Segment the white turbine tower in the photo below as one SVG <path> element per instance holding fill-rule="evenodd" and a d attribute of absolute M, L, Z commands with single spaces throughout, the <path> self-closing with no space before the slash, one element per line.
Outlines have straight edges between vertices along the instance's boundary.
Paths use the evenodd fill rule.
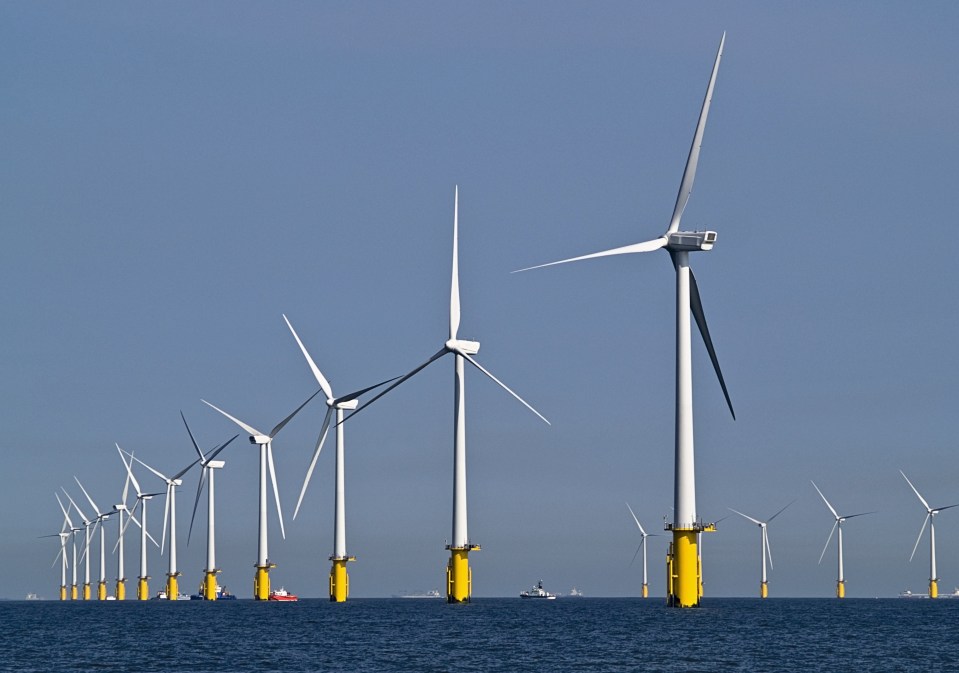
<path fill-rule="evenodd" d="M 70 537 L 75 535 L 73 524 L 69 517 L 68 509 L 64 508 L 63 503 L 55 492 L 55 496 L 64 515 L 64 521 L 61 527 L 60 533 L 54 535 L 60 538 L 61 548 L 60 553 L 58 557 L 61 561 L 61 583 L 59 593 L 59 597 L 61 601 L 66 601 L 68 596 L 66 575 L 69 564 L 67 558 L 66 545 L 67 541 Z M 76 589 L 76 582 L 74 572 L 74 593 Z M 74 547 L 74 558 L 75 556 L 75 545 Z M 75 593 L 73 598 L 76 598 Z"/>
<path fill-rule="evenodd" d="M 101 512 L 89 494 L 85 489 L 79 480 L 75 475 L 75 479 L 81 490 L 96 513 L 95 526 L 99 527 L 100 541 L 99 578 L 97 596 L 97 600 L 106 600 L 107 596 L 106 581 L 106 551 L 105 528 L 102 522 L 113 514 L 113 511 Z"/>
<path fill-rule="evenodd" d="M 135 515 L 136 509 L 140 507 L 140 520 L 138 524 L 140 528 L 140 559 L 137 592 L 137 600 L 149 600 L 149 580 L 147 558 L 147 540 L 152 541 L 155 546 L 159 546 L 147 530 L 147 502 L 159 493 L 147 493 L 143 492 L 132 471 L 133 453 L 128 453 L 131 458 L 128 462 L 124 456 L 124 451 L 117 445 L 118 451 L 127 471 L 128 477 L 133 484 L 137 494 L 136 502 L 130 512 L 126 525 L 121 529 L 120 538 L 121 540 L 130 520 L 136 522 Z"/>
<path fill-rule="evenodd" d="M 838 544 L 838 570 L 836 590 L 836 596 L 841 599 L 845 597 L 845 586 L 843 560 L 843 548 L 842 525 L 844 521 L 848 519 L 873 513 L 875 512 L 867 512 L 850 515 L 839 515 L 835 509 L 829 502 L 815 483 L 811 482 L 835 518 L 835 521 L 825 544 L 819 560 L 820 564 L 834 532 L 838 530 L 837 540 Z"/>
<path fill-rule="evenodd" d="M 128 454 L 132 460 L 135 460 L 166 483 L 166 492 L 163 529 L 161 540 L 161 554 L 163 553 L 168 529 L 171 543 L 169 550 L 167 580 L 165 593 L 168 600 L 178 600 L 180 596 L 178 586 L 178 578 L 182 573 L 178 570 L 177 559 L 176 510 L 176 487 L 182 485 L 182 476 L 200 461 L 194 461 L 174 475 L 167 476 L 132 455 Z"/>
<path fill-rule="evenodd" d="M 181 410 L 181 416 L 192 443 L 199 457 L 199 461 L 202 468 L 188 534 L 188 545 L 192 534 L 192 529 L 197 508 L 204 486 L 207 485 L 208 498 L 207 505 L 207 561 L 200 593 L 205 600 L 217 600 L 217 575 L 222 571 L 216 566 L 215 545 L 215 469 L 222 469 L 225 465 L 225 461 L 215 460 L 216 456 L 240 435 L 235 435 L 228 441 L 216 447 L 207 454 L 201 452 Z"/>
<path fill-rule="evenodd" d="M 271 480 L 282 537 L 286 539 L 272 453 L 272 440 L 281 429 L 310 401 L 322 391 L 318 390 L 273 428 L 269 434 L 265 434 L 206 401 L 201 400 L 250 434 L 250 443 L 259 446 L 259 495 L 258 522 L 258 546 L 256 568 L 254 583 L 254 599 L 259 600 L 268 600 L 271 592 L 269 572 L 275 565 L 268 558 L 268 544 L 267 471 Z"/>
<path fill-rule="evenodd" d="M 647 554 L 646 539 L 657 534 L 648 534 L 627 502 L 626 505 L 641 534 L 641 541 L 636 553 L 641 549 L 643 553 L 643 571 L 642 598 L 647 599 L 649 594 L 648 587 L 647 560 Z M 633 559 L 635 561 L 635 553 Z"/>
<path fill-rule="evenodd" d="M 55 495 L 66 520 L 69 526 L 69 531 L 72 538 L 72 561 L 71 565 L 72 581 L 70 589 L 70 600 L 78 600 L 77 560 L 77 550 L 76 535 L 82 529 L 75 526 L 69 516 L 69 510 L 71 506 L 65 508 L 57 493 Z"/>
<path fill-rule="evenodd" d="M 124 541 L 123 541 L 125 529 L 127 524 L 124 520 L 124 514 L 128 519 L 132 516 L 127 506 L 127 499 L 130 481 L 129 472 L 125 479 L 120 503 L 113 505 L 113 509 L 118 515 L 118 536 L 114 551 L 117 555 L 117 576 L 115 588 L 115 600 L 125 600 L 126 594 L 125 560 Z"/>
<path fill-rule="evenodd" d="M 471 583 L 468 552 L 479 550 L 480 546 L 470 540 L 467 527 L 466 466 L 465 365 L 467 361 L 496 383 L 545 422 L 550 424 L 542 415 L 481 365 L 472 356 L 478 352 L 480 346 L 478 342 L 459 339 L 457 334 L 461 318 L 458 270 L 458 187 L 454 193 L 454 215 L 452 269 L 449 330 L 449 338 L 433 356 L 362 405 L 354 414 L 366 407 L 435 361 L 448 354 L 454 354 L 454 469 L 452 539 L 447 549 L 452 553 L 447 568 L 447 601 L 451 603 L 469 602 L 471 594 Z"/>
<path fill-rule="evenodd" d="M 791 502 L 765 521 L 761 521 L 732 508 L 730 510 L 757 525 L 761 531 L 761 575 L 760 598 L 764 599 L 768 597 L 767 571 L 766 566 L 767 560 L 771 569 L 773 565 L 771 553 L 771 548 L 769 544 L 767 525 L 793 503 Z"/>
<path fill-rule="evenodd" d="M 719 46 L 671 219 L 665 233 L 656 239 L 527 268 L 522 271 L 577 261 L 615 255 L 650 252 L 665 249 L 669 254 L 676 272 L 676 384 L 674 521 L 665 528 L 673 531 L 673 539 L 667 559 L 670 584 L 667 588 L 668 605 L 679 607 L 698 606 L 701 596 L 701 566 L 697 549 L 699 533 L 715 531 L 715 524 L 704 524 L 697 513 L 695 486 L 690 312 L 695 319 L 734 420 L 735 415 L 708 329 L 697 284 L 689 264 L 689 253 L 712 250 L 716 239 L 716 231 L 680 231 L 680 221 L 691 194 L 699 158 L 702 140 L 724 44 L 725 32 Z"/>
<path fill-rule="evenodd" d="M 65 489 L 62 486 L 61 489 L 69 500 L 72 506 L 80 516 L 83 522 L 85 540 L 83 556 L 85 564 L 85 576 L 82 596 L 83 600 L 91 600 L 91 584 L 90 559 L 91 527 L 96 526 L 96 520 L 88 518 L 83 512 Z"/>
<path fill-rule="evenodd" d="M 336 413 L 335 497 L 334 518 L 334 550 L 329 559 L 333 562 L 330 575 L 329 588 L 330 601 L 343 602 L 347 600 L 349 589 L 349 580 L 346 566 L 347 562 L 355 561 L 355 557 L 348 555 L 346 549 L 345 477 L 344 410 L 356 410 L 360 396 L 391 381 L 386 381 L 340 397 L 334 397 L 331 386 L 312 358 L 288 319 L 284 314 L 284 319 L 294 337 L 326 399 L 327 409 L 312 459 L 306 474 L 293 516 L 295 520 L 327 435 L 332 414 Z"/>
<path fill-rule="evenodd" d="M 931 508 L 902 470 L 900 472 L 920 501 L 925 508 L 927 513 L 918 536 L 910 557 L 910 563 L 914 556 L 925 529 L 927 523 L 929 524 L 930 534 L 930 567 L 929 596 L 932 600 L 938 597 L 938 580 L 936 562 L 935 533 L 934 518 L 941 511 L 958 506 L 958 504 L 934 508 Z"/>

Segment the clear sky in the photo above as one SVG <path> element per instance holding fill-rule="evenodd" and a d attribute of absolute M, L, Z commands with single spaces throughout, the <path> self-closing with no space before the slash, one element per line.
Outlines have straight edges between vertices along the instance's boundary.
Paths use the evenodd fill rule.
<path fill-rule="evenodd" d="M 842 513 L 878 510 L 845 526 L 847 595 L 880 596 L 924 589 L 929 574 L 927 542 L 907 561 L 925 512 L 898 472 L 902 468 L 933 506 L 959 503 L 956 449 L 957 353 L 959 90 L 959 7 L 954 3 L 444 3 L 16 3 L 0 4 L 0 310 L 0 385 L 4 467 L 0 548 L 7 559 L 0 596 L 55 595 L 60 571 L 52 563 L 62 519 L 52 493 L 78 476 L 102 508 L 118 501 L 124 474 L 114 442 L 170 473 L 194 459 L 178 413 L 182 409 L 206 449 L 233 435 L 233 425 L 199 402 L 203 398 L 267 430 L 317 388 L 280 315 L 287 314 L 338 394 L 403 373 L 435 352 L 447 337 L 453 188 L 460 185 L 461 336 L 482 342 L 478 359 L 552 421 L 549 428 L 474 369 L 467 373 L 470 537 L 484 549 L 472 556 L 475 596 L 514 595 L 541 577 L 551 591 L 637 596 L 642 565 L 630 562 L 639 539 L 625 502 L 657 533 L 671 513 L 673 482 L 674 276 L 666 254 L 622 256 L 512 275 L 513 269 L 654 238 L 667 226 L 719 37 L 728 34 L 693 195 L 682 225 L 720 233 L 714 250 L 691 259 L 738 420 L 731 421 L 701 342 L 693 349 L 699 514 L 709 521 L 729 516 L 728 506 L 762 518 L 799 499 L 770 526 L 772 596 L 832 596 L 836 543 L 816 565 L 833 519 L 809 483 L 813 478 Z M 452 360 L 436 363 L 347 424 L 347 512 L 352 596 L 379 596 L 443 586 L 452 501 Z M 277 438 L 274 448 L 287 528 L 284 542 L 271 514 L 272 581 L 307 596 L 325 596 L 332 541 L 333 451 L 326 446 L 299 518 L 289 520 L 326 406 L 316 399 Z M 242 597 L 251 595 L 256 536 L 256 451 L 243 437 L 221 455 L 228 463 L 218 477 L 218 558 L 223 582 Z M 733 514 L 703 546 L 707 595 L 755 595 L 759 578 L 759 530 Z M 937 518 L 941 589 L 959 586 L 959 508 Z M 181 586 L 193 591 L 204 567 L 203 525 L 180 551 Z M 666 536 L 650 539 L 651 592 L 663 596 Z M 185 534 L 197 480 L 194 471 L 181 489 L 179 527 Z M 160 588 L 167 560 L 151 551 L 152 588 Z M 136 542 L 129 537 L 126 574 L 136 576 Z M 150 518 L 157 536 L 162 513 L 155 504 Z"/>

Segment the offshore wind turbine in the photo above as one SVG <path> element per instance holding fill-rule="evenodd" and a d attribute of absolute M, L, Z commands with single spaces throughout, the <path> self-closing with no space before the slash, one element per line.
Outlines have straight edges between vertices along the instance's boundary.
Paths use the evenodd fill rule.
<path fill-rule="evenodd" d="M 930 530 L 930 567 L 929 596 L 932 600 L 938 597 L 938 580 L 936 562 L 935 535 L 934 520 L 935 515 L 944 510 L 958 506 L 958 504 L 935 508 L 931 508 L 902 470 L 900 472 L 920 501 L 925 508 L 927 513 L 918 536 L 910 557 L 911 563 L 928 522 Z"/>
<path fill-rule="evenodd" d="M 765 521 L 761 521 L 732 508 L 729 508 L 731 511 L 758 525 L 761 531 L 761 575 L 760 598 L 764 599 L 768 597 L 767 569 L 766 568 L 767 558 L 770 568 L 774 567 L 771 554 L 771 548 L 769 544 L 767 525 L 793 503 L 791 502 Z"/>
<path fill-rule="evenodd" d="M 69 564 L 67 560 L 66 543 L 68 538 L 75 535 L 75 530 L 69 516 L 68 511 L 64 506 L 57 493 L 55 493 L 60 508 L 64 515 L 64 519 L 59 536 L 61 544 L 61 584 L 59 592 L 60 600 L 63 601 L 67 600 L 67 587 L 66 572 Z M 73 599 L 76 599 L 76 577 L 74 572 Z M 75 543 L 74 545 L 74 564 L 75 562 Z"/>
<path fill-rule="evenodd" d="M 454 209 L 452 271 L 449 320 L 449 337 L 438 351 L 425 362 L 400 378 L 387 388 L 358 408 L 350 417 L 375 401 L 437 360 L 448 354 L 454 354 L 454 468 L 452 538 L 446 547 L 451 554 L 447 567 L 447 602 L 452 603 L 469 602 L 471 595 L 471 573 L 468 562 L 468 552 L 480 550 L 480 546 L 470 541 L 467 526 L 466 467 L 465 366 L 467 361 L 492 380 L 545 422 L 550 424 L 541 414 L 476 361 L 472 356 L 479 352 L 480 342 L 458 339 L 458 331 L 461 315 L 458 264 L 458 186 L 454 191 Z"/>
<path fill-rule="evenodd" d="M 102 522 L 114 513 L 113 511 L 101 512 L 78 478 L 75 475 L 75 479 L 81 490 L 96 513 L 95 526 L 99 526 L 100 541 L 99 578 L 97 596 L 97 600 L 106 600 L 107 595 L 106 582 L 106 553 L 105 528 Z"/>
<path fill-rule="evenodd" d="M 126 595 L 125 588 L 126 581 L 124 564 L 125 560 L 124 541 L 123 539 L 126 526 L 124 522 L 124 513 L 129 518 L 133 517 L 127 506 L 127 500 L 130 481 L 130 476 L 128 473 L 125 479 L 120 503 L 113 505 L 113 509 L 118 515 L 118 536 L 114 551 L 117 555 L 117 575 L 114 595 L 116 600 L 125 600 Z"/>
<path fill-rule="evenodd" d="M 202 401 L 249 433 L 250 443 L 259 446 L 259 478 L 258 541 L 256 568 L 254 583 L 254 600 L 268 600 L 270 595 L 270 584 L 269 571 L 277 565 L 270 561 L 268 555 L 268 543 L 267 472 L 269 472 L 282 536 L 285 540 L 285 533 L 272 452 L 272 440 L 299 411 L 321 391 L 317 390 L 312 395 L 272 429 L 269 434 L 265 434 L 206 401 Z"/>
<path fill-rule="evenodd" d="M 95 520 L 88 518 L 77 505 L 65 488 L 61 487 L 61 489 L 69 500 L 74 509 L 75 509 L 82 519 L 85 537 L 85 543 L 83 555 L 85 563 L 85 576 L 82 595 L 83 600 L 91 600 L 91 594 L 90 555 L 89 555 L 91 539 L 91 534 L 90 527 L 96 524 Z"/>
<path fill-rule="evenodd" d="M 643 571 L 642 598 L 648 598 L 647 554 L 646 543 L 646 538 L 657 535 L 647 533 L 641 524 L 639 520 L 627 502 L 626 505 L 641 534 L 641 541 L 637 551 L 641 548 L 643 553 Z M 635 559 L 635 553 L 633 558 Z"/>
<path fill-rule="evenodd" d="M 689 264 L 689 253 L 712 250 L 717 236 L 715 231 L 680 231 L 680 222 L 692 191 L 704 131 L 725 41 L 724 32 L 714 63 L 671 219 L 665 233 L 656 239 L 518 270 L 525 271 L 559 264 L 615 255 L 651 252 L 663 249 L 668 252 L 676 272 L 676 379 L 675 446 L 674 521 L 665 525 L 674 535 L 667 556 L 667 602 L 672 607 L 694 607 L 700 604 L 702 566 L 697 548 L 700 533 L 715 531 L 715 523 L 703 523 L 697 513 L 695 485 L 690 312 L 695 318 L 730 411 L 735 420 L 735 415 L 708 329 L 697 284 Z"/>
<path fill-rule="evenodd" d="M 129 452 L 130 458 L 129 463 L 124 456 L 124 451 L 116 445 L 121 458 L 127 471 L 128 477 L 133 484 L 137 494 L 136 502 L 129 514 L 127 526 L 131 520 L 136 521 L 134 517 L 136 509 L 140 507 L 140 520 L 138 524 L 140 528 L 140 559 L 137 592 L 137 600 L 146 600 L 150 599 L 148 582 L 152 578 L 148 575 L 147 552 L 147 538 L 151 540 L 155 546 L 159 546 L 147 530 L 147 502 L 160 493 L 147 493 L 143 492 L 132 471 L 133 454 Z M 122 539 L 126 526 L 121 530 L 120 538 Z"/>
<path fill-rule="evenodd" d="M 835 509 L 829 502 L 815 483 L 810 481 L 836 519 L 825 544 L 819 560 L 820 564 L 834 532 L 838 530 L 838 570 L 836 590 L 836 594 L 837 598 L 841 599 L 845 597 L 845 586 L 843 560 L 843 548 L 842 525 L 845 520 L 864 515 L 873 513 L 875 512 L 867 512 L 848 515 L 839 515 Z"/>
<path fill-rule="evenodd" d="M 346 566 L 347 562 L 355 561 L 355 557 L 348 555 L 346 549 L 345 483 L 344 410 L 356 410 L 361 395 L 390 381 L 386 381 L 340 397 L 335 397 L 330 384 L 315 363 L 288 319 L 283 315 L 285 321 L 294 337 L 326 399 L 327 409 L 312 459 L 306 474 L 293 516 L 295 520 L 327 435 L 332 414 L 336 413 L 335 497 L 334 518 L 334 550 L 329 559 L 333 563 L 330 574 L 329 585 L 330 602 L 343 602 L 347 600 L 349 589 L 349 580 Z"/>
<path fill-rule="evenodd" d="M 69 507 L 65 508 L 57 493 L 55 495 L 69 527 L 72 538 L 72 562 L 71 566 L 72 574 L 72 583 L 70 589 L 70 600 L 78 600 L 77 560 L 77 554 L 76 535 L 81 529 L 75 526 L 69 516 Z"/>
<path fill-rule="evenodd" d="M 192 529 L 196 511 L 204 486 L 207 485 L 208 498 L 207 505 L 207 560 L 200 592 L 205 600 L 217 600 L 217 575 L 222 571 L 216 566 L 215 547 L 215 487 L 214 478 L 216 469 L 222 469 L 225 465 L 225 461 L 215 459 L 217 455 L 240 435 L 235 435 L 228 441 L 211 450 L 208 454 L 204 454 L 199 447 L 181 410 L 181 416 L 192 443 L 199 457 L 199 461 L 202 468 L 188 534 L 188 545 L 192 533 Z"/>

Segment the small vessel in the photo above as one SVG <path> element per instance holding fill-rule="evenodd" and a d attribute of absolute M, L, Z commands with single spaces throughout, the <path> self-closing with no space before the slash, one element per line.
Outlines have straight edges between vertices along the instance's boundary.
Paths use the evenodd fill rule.
<path fill-rule="evenodd" d="M 268 600 L 273 601 L 298 601 L 298 596 L 290 593 L 282 587 L 269 593 Z"/>
<path fill-rule="evenodd" d="M 520 593 L 520 597 L 522 598 L 543 599 L 554 600 L 557 596 L 546 591 L 543 587 L 542 579 L 534 586 L 528 590 Z"/>
<path fill-rule="evenodd" d="M 42 600 L 38 595 L 37 593 L 32 593 L 32 592 L 26 594 L 25 600 Z"/>
<path fill-rule="evenodd" d="M 225 587 L 221 587 L 218 583 L 216 586 L 216 600 L 236 600 L 236 596 L 228 591 Z M 202 592 L 203 589 L 202 584 L 198 592 L 198 593 L 190 596 L 190 600 L 206 600 Z"/>
<path fill-rule="evenodd" d="M 442 594 L 440 593 L 438 589 L 433 589 L 426 592 L 416 592 L 394 595 L 394 598 L 413 599 L 432 599 L 443 598 Z"/>
<path fill-rule="evenodd" d="M 929 597 L 928 594 L 914 593 L 907 589 L 899 593 L 899 598 L 916 599 L 925 599 Z"/>
<path fill-rule="evenodd" d="M 150 600 L 168 600 L 168 595 L 165 591 L 161 590 Z M 191 600 L 191 596 L 184 594 L 178 594 L 177 600 L 183 601 L 187 601 Z"/>
<path fill-rule="evenodd" d="M 570 597 L 582 597 L 584 596 L 583 592 L 579 590 L 575 587 L 572 587 L 568 595 Z"/>

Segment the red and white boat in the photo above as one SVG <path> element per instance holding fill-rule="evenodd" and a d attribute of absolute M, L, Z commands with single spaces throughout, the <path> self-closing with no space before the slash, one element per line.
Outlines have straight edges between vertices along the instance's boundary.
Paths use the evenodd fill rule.
<path fill-rule="evenodd" d="M 272 591 L 268 596 L 268 600 L 273 601 L 298 601 L 298 596 L 290 593 L 282 586 L 280 589 Z"/>

